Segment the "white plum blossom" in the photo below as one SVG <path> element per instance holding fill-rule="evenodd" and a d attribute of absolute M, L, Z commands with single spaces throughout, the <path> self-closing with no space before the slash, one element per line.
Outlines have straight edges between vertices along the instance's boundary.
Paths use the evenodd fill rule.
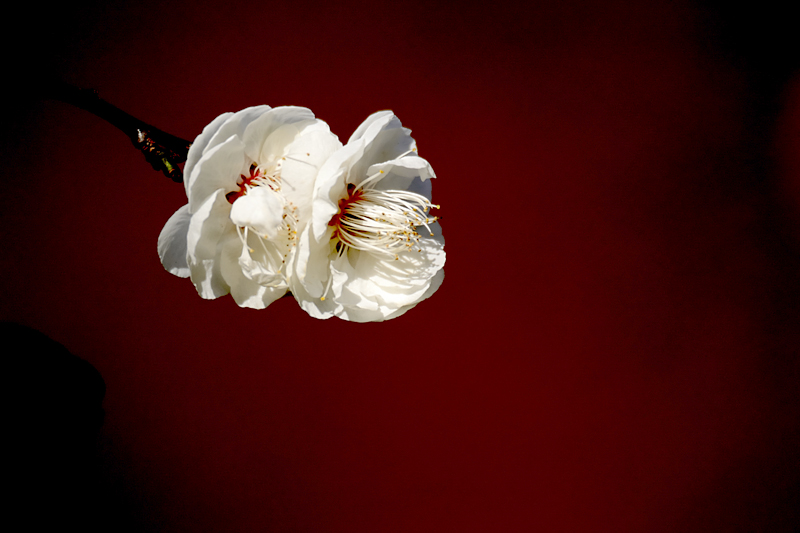
<path fill-rule="evenodd" d="M 293 262 L 298 236 L 310 219 L 312 191 L 319 168 L 342 145 L 326 123 L 315 118 L 310 110 L 299 107 L 271 107 L 263 105 L 220 115 L 205 128 L 190 147 L 184 171 L 187 203 L 168 220 L 158 239 L 158 252 L 164 267 L 177 276 L 190 277 L 201 297 L 213 299 L 229 293 L 240 307 L 264 308 L 288 291 L 291 280 L 288 264 Z"/>
<path fill-rule="evenodd" d="M 431 202 L 431 180 L 435 175 L 429 163 L 418 155 L 415 141 L 392 112 L 382 111 L 372 115 L 358 127 L 346 145 L 331 156 L 321 168 L 314 187 L 311 220 L 301 233 L 296 254 L 292 263 L 291 291 L 305 311 L 317 318 L 337 317 L 356 322 L 379 321 L 397 317 L 434 293 L 443 282 L 445 261 L 444 242 L 437 218 L 429 213 L 432 207 L 439 208 Z"/>

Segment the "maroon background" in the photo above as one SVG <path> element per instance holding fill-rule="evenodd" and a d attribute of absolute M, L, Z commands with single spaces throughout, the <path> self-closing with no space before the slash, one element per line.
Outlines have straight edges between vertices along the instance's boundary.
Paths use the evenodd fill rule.
<path fill-rule="evenodd" d="M 327 3 L 114 2 L 10 17 L 11 86 L 23 89 L 8 105 L 2 141 L 0 317 L 40 329 L 95 366 L 106 380 L 105 420 L 100 437 L 101 485 L 115 502 L 115 527 L 159 531 L 790 531 L 800 523 L 800 414 L 798 329 L 800 283 L 800 82 L 788 14 L 763 8 L 757 12 L 686 2 L 573 2 L 516 7 L 511 3 L 476 6 L 414 1 L 374 5 L 346 0 Z M 257 104 L 308 106 L 344 140 L 373 111 L 392 108 L 414 135 L 438 175 L 433 194 L 442 207 L 448 256 L 445 283 L 433 297 L 396 321 L 366 325 L 311 319 L 289 298 L 261 311 L 239 309 L 230 298 L 202 301 L 190 283 L 165 273 L 156 255 L 156 239 L 167 218 L 186 201 L 182 187 L 153 172 L 119 132 L 98 118 L 62 103 L 27 100 L 28 90 L 57 78 L 98 90 L 102 97 L 134 115 L 177 135 L 191 139 L 219 113 Z"/>

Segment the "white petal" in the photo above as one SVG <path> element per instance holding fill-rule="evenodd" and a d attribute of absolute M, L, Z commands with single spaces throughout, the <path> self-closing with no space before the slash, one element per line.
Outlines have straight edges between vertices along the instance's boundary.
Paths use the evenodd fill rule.
<path fill-rule="evenodd" d="M 333 153 L 325 162 L 319 172 L 314 185 L 311 222 L 314 239 L 322 239 L 326 232 L 331 218 L 339 211 L 338 202 L 346 196 L 346 181 L 351 164 L 363 155 L 363 142 L 358 140 L 344 146 Z"/>
<path fill-rule="evenodd" d="M 393 112 L 389 110 L 383 110 L 372 114 L 364 121 L 357 128 L 351 136 L 347 143 L 349 143 L 364 137 L 369 127 L 376 123 L 381 124 L 381 127 L 389 122 L 394 116 Z"/>
<path fill-rule="evenodd" d="M 397 190 L 413 192 L 421 195 L 430 201 L 432 200 L 432 184 L 430 178 L 435 177 L 432 169 L 425 159 L 415 156 L 407 156 L 400 159 L 373 165 L 368 170 L 368 175 L 372 175 L 383 170 L 384 175 L 380 180 L 374 183 L 374 188 L 378 190 Z"/>
<path fill-rule="evenodd" d="M 158 244 L 157 248 L 160 259 L 166 270 L 175 275 L 184 278 L 188 277 L 190 273 L 186 258 L 187 250 L 187 235 L 191 216 L 188 211 L 188 205 L 184 205 L 175 212 L 166 223 L 158 238 Z"/>
<path fill-rule="evenodd" d="M 298 208 L 298 218 L 305 222 L 310 216 L 311 198 L 316 180 L 320 169 L 323 165 L 341 146 L 338 138 L 327 129 L 327 125 L 321 121 L 316 121 L 326 127 L 322 128 L 317 126 L 305 128 L 296 138 L 293 142 L 285 147 L 285 158 L 282 162 L 281 177 L 281 193 Z"/>
<path fill-rule="evenodd" d="M 399 253 L 396 260 L 367 253 L 360 255 L 357 266 L 360 275 L 364 276 L 371 272 L 372 281 L 384 287 L 389 288 L 399 285 L 403 287 L 417 284 L 417 280 L 427 281 L 445 266 L 446 254 L 444 250 L 444 239 L 439 222 L 428 224 L 433 235 L 429 235 L 425 227 L 418 227 L 417 230 L 421 235 L 418 245 L 420 250 L 413 249 L 405 252 Z"/>
<path fill-rule="evenodd" d="M 334 229 L 328 226 L 327 237 L 319 241 L 312 238 L 310 228 L 306 228 L 300 235 L 296 253 L 291 263 L 290 276 L 292 283 L 292 291 L 296 292 L 296 285 L 302 285 L 304 290 L 313 298 L 318 299 L 322 297 L 330 274 L 329 261 L 328 256 L 330 252 L 330 240 Z"/>
<path fill-rule="evenodd" d="M 367 279 L 358 276 L 346 253 L 331 262 L 331 270 L 333 277 L 333 282 L 331 288 L 336 303 L 340 304 L 347 310 L 357 310 L 378 311 L 379 303 L 368 297 L 372 292 L 371 282 Z M 353 254 L 358 255 L 359 251 Z"/>
<path fill-rule="evenodd" d="M 252 228 L 265 238 L 275 238 L 283 220 L 283 206 L 279 194 L 266 186 L 252 188 L 246 195 L 240 197 L 233 203 L 230 213 L 230 219 L 236 226 Z"/>
<path fill-rule="evenodd" d="M 277 160 L 280 156 L 281 150 L 273 154 L 266 154 L 262 160 L 263 152 L 262 148 L 270 135 L 283 125 L 300 123 L 306 121 L 313 121 L 315 118 L 312 112 L 306 108 L 289 106 L 273 108 L 252 121 L 243 132 L 242 139 L 245 147 L 245 151 L 251 159 L 262 165 L 267 165 Z M 285 142 L 291 142 L 293 136 Z"/>
<path fill-rule="evenodd" d="M 414 250 L 398 254 L 398 260 L 392 261 L 387 261 L 392 267 L 400 269 L 405 272 L 403 280 L 422 279 L 429 279 L 438 271 L 444 267 L 446 259 L 444 248 L 445 243 L 440 224 L 437 222 L 429 224 L 430 234 L 425 227 L 418 227 L 417 231 L 422 235 L 419 242 L 420 252 Z"/>
<path fill-rule="evenodd" d="M 194 214 L 202 203 L 217 190 L 222 188 L 225 194 L 238 190 L 237 180 L 245 173 L 251 162 L 246 160 L 242 142 L 237 136 L 232 136 L 222 143 L 215 146 L 205 153 L 195 166 L 192 173 L 188 187 L 189 211 Z"/>
<path fill-rule="evenodd" d="M 362 301 L 357 307 L 379 308 L 385 307 L 393 311 L 403 306 L 412 304 L 419 300 L 428 287 L 428 278 L 420 279 L 407 279 L 389 270 L 392 266 L 391 263 L 400 261 L 388 260 L 380 260 L 376 261 L 374 255 L 362 253 L 353 277 L 347 285 L 348 290 L 358 293 L 364 300 L 368 300 L 370 304 L 366 305 Z"/>
<path fill-rule="evenodd" d="M 306 292 L 302 285 L 296 285 L 292 287 L 292 293 L 299 305 L 304 310 L 312 317 L 320 319 L 326 319 L 335 316 L 336 312 L 342 310 L 341 306 L 336 304 L 332 299 L 321 300 L 320 298 L 312 296 Z"/>
<path fill-rule="evenodd" d="M 395 115 L 382 113 L 378 118 L 371 121 L 367 119 L 368 125 L 358 139 L 364 143 L 364 149 L 363 156 L 351 166 L 349 181 L 358 185 L 371 174 L 367 171 L 372 164 L 393 160 L 417 147 L 414 139 L 410 136 L 411 130 L 403 127 Z"/>
<path fill-rule="evenodd" d="M 188 257 L 190 261 L 194 258 L 199 259 L 211 259 L 217 256 L 217 245 L 224 234 L 235 231 L 229 217 L 231 207 L 224 195 L 224 191 L 220 189 L 208 197 L 191 218 L 187 236 Z"/>
<path fill-rule="evenodd" d="M 220 264 L 218 260 L 210 259 L 205 259 L 190 264 L 190 276 L 199 295 L 205 299 L 214 299 L 228 294 L 230 289 L 223 279 L 220 270 Z"/>
<path fill-rule="evenodd" d="M 259 285 L 267 287 L 282 288 L 285 292 L 287 285 L 284 277 L 278 269 L 280 264 L 274 265 L 253 259 L 249 248 L 243 246 L 238 261 L 240 269 L 245 277 Z M 257 248 L 252 252 L 258 252 Z"/>
<path fill-rule="evenodd" d="M 191 218 L 187 234 L 187 263 L 190 269 L 190 276 L 202 298 L 213 299 L 228 293 L 230 289 L 222 277 L 219 268 L 220 249 L 225 240 L 231 238 L 236 238 L 234 227 L 229 218 L 230 205 L 224 195 L 224 190 L 218 190 L 208 198 Z"/>
<path fill-rule="evenodd" d="M 188 198 L 188 185 L 189 181 L 188 177 L 190 176 L 195 165 L 202 156 L 208 144 L 212 137 L 219 129 L 224 122 L 234 115 L 228 112 L 220 115 L 204 128 L 201 134 L 196 137 L 189 150 L 187 155 L 187 159 L 184 168 L 184 186 L 187 192 Z"/>
<path fill-rule="evenodd" d="M 398 175 L 411 178 L 415 177 L 419 177 L 424 180 L 435 178 L 435 174 L 427 160 L 416 155 L 410 154 L 409 155 L 399 158 L 372 165 L 369 169 L 369 173 L 373 174 L 379 170 L 383 170 L 388 173 L 394 170 Z"/>
<path fill-rule="evenodd" d="M 250 123 L 254 121 L 271 110 L 270 106 L 264 105 L 257 106 L 249 107 L 235 113 L 225 121 L 209 141 L 208 145 L 205 150 L 206 152 L 215 146 L 224 142 L 233 135 L 242 140 L 245 132 Z"/>
<path fill-rule="evenodd" d="M 359 321 L 383 320 L 395 315 L 402 309 L 409 309 L 432 294 L 431 288 L 432 284 L 440 285 L 445 261 L 444 242 L 438 222 L 430 225 L 435 236 L 420 238 L 420 251 L 410 251 L 399 254 L 397 260 L 378 257 L 370 253 L 350 251 L 347 255 L 336 259 L 332 264 L 334 277 L 331 290 L 337 303 L 343 306 L 341 317 L 348 320 Z"/>
<path fill-rule="evenodd" d="M 442 284 L 444 277 L 444 270 L 439 270 L 432 279 L 427 290 L 419 300 L 413 304 L 405 306 L 386 316 L 386 320 L 392 319 L 402 315 L 420 302 L 428 298 L 434 294 Z"/>
<path fill-rule="evenodd" d="M 238 262 L 245 277 L 252 280 L 261 285 L 286 288 L 288 284 L 284 275 L 288 267 L 284 262 L 284 254 L 286 250 L 286 242 L 277 242 L 265 241 L 253 232 L 247 232 L 247 246 L 242 246 Z"/>
<path fill-rule="evenodd" d="M 341 295 L 337 298 L 336 303 L 342 302 L 341 309 L 337 309 L 336 316 L 342 319 L 355 322 L 368 322 L 383 321 L 391 313 L 396 309 L 385 309 L 372 300 L 364 299 L 361 294 L 353 292 L 346 288 L 343 288 Z M 358 304 L 353 302 L 359 302 Z"/>
<path fill-rule="evenodd" d="M 239 257 L 243 246 L 237 237 L 235 240 L 228 240 L 221 252 L 220 262 L 222 276 L 230 287 L 230 293 L 236 303 L 241 307 L 260 309 L 266 308 L 271 303 L 283 296 L 286 292 L 286 287 L 269 287 L 261 285 L 245 276 L 239 264 Z"/>
<path fill-rule="evenodd" d="M 268 168 L 274 167 L 281 162 L 286 147 L 298 136 L 300 130 L 295 124 L 281 124 L 266 137 L 262 139 L 260 149 L 256 152 L 256 156 L 255 160 L 261 165 Z"/>

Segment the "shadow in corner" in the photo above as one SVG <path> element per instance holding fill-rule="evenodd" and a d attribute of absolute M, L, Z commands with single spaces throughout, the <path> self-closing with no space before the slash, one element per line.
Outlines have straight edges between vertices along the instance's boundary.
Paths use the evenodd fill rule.
<path fill-rule="evenodd" d="M 111 524 L 119 525 L 118 506 L 104 486 L 98 447 L 98 436 L 104 417 L 102 402 L 105 395 L 105 383 L 99 372 L 88 362 L 72 354 L 62 345 L 34 329 L 8 322 L 0 322 L 0 335 L 3 347 L 7 397 L 6 440 L 8 444 L 5 484 L 8 491 L 6 520 L 23 525 L 24 530 L 49 530 L 49 525 L 60 528 L 73 525 L 84 531 L 108 531 Z"/>

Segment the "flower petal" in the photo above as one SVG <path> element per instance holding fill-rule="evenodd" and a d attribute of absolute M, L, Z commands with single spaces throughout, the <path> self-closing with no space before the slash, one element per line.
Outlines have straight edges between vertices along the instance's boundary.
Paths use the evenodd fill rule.
<path fill-rule="evenodd" d="M 421 235 L 418 245 L 420 251 L 412 250 L 398 254 L 398 260 L 378 259 L 374 265 L 365 265 L 366 268 L 374 268 L 379 273 L 375 283 L 380 283 L 384 280 L 388 280 L 386 285 L 397 283 L 409 283 L 415 280 L 428 280 L 433 277 L 435 273 L 444 267 L 446 259 L 444 248 L 445 243 L 439 222 L 429 224 L 430 232 L 424 227 L 418 227 L 417 230 Z"/>
<path fill-rule="evenodd" d="M 235 114 L 228 112 L 220 115 L 204 128 L 200 135 L 197 136 L 189 149 L 186 162 L 184 168 L 184 186 L 188 197 L 188 185 L 189 181 L 188 177 L 190 176 L 195 165 L 199 161 L 207 147 L 209 142 L 225 121 Z"/>
<path fill-rule="evenodd" d="M 186 258 L 187 252 L 187 235 L 191 216 L 188 211 L 188 204 L 178 209 L 168 220 L 161 232 L 158 238 L 158 244 L 157 248 L 160 259 L 166 270 L 175 275 L 184 278 L 189 277 L 190 273 Z"/>
<path fill-rule="evenodd" d="M 237 305 L 254 309 L 264 309 L 271 303 L 283 296 L 287 291 L 286 287 L 271 287 L 262 285 L 244 275 L 238 260 L 243 248 L 241 241 L 237 238 L 226 240 L 221 252 L 219 260 L 221 275 L 230 288 L 230 293 Z"/>
<path fill-rule="evenodd" d="M 238 190 L 237 181 L 251 163 L 245 159 L 242 141 L 238 137 L 232 136 L 224 142 L 216 145 L 206 152 L 194 167 L 188 186 L 189 212 L 194 213 L 209 196 L 220 188 L 226 193 Z"/>
<path fill-rule="evenodd" d="M 230 219 L 236 225 L 242 227 L 250 227 L 266 238 L 274 238 L 277 234 L 283 220 L 283 206 L 279 194 L 268 187 L 257 187 L 252 189 L 245 195 L 238 198 L 233 204 L 230 211 Z"/>
<path fill-rule="evenodd" d="M 332 154 L 322 166 L 315 181 L 312 204 L 312 216 L 310 221 L 314 238 L 318 240 L 323 238 L 327 231 L 328 225 L 331 219 L 338 211 L 338 201 L 346 195 L 346 181 L 351 165 L 363 155 L 363 142 L 358 140 L 353 143 L 349 143 Z"/>
<path fill-rule="evenodd" d="M 232 135 L 242 139 L 247 128 L 252 122 L 272 110 L 271 106 L 263 105 L 249 107 L 235 113 L 226 120 L 212 137 L 209 142 L 204 152 L 206 152 L 217 145 L 227 141 Z"/>
<path fill-rule="evenodd" d="M 383 169 L 385 173 L 394 173 L 400 176 L 409 178 L 420 177 L 423 181 L 432 178 L 436 177 L 434 172 L 427 160 L 416 155 L 407 155 L 407 156 L 372 165 L 368 171 L 370 175 Z"/>
<path fill-rule="evenodd" d="M 391 120 L 395 116 L 393 112 L 389 110 L 383 110 L 374 113 L 361 123 L 348 140 L 348 144 L 364 137 L 365 137 L 367 130 L 375 123 L 381 124 L 381 128 Z"/>
<path fill-rule="evenodd" d="M 379 112 L 368 118 L 366 127 L 362 129 L 363 123 L 351 137 L 351 141 L 356 140 L 362 141 L 364 146 L 363 156 L 351 166 L 349 181 L 357 185 L 369 176 L 368 168 L 373 164 L 393 160 L 417 147 L 414 139 L 410 136 L 411 130 L 402 127 L 400 120 L 390 112 Z"/>
<path fill-rule="evenodd" d="M 292 262 L 291 289 L 294 294 L 298 292 L 297 285 L 302 285 L 304 292 L 308 293 L 310 298 L 320 299 L 327 284 L 330 273 L 328 256 L 330 252 L 330 240 L 334 228 L 328 227 L 327 237 L 320 240 L 313 239 L 309 227 L 301 233 L 295 256 Z"/>
<path fill-rule="evenodd" d="M 422 301 L 427 299 L 435 293 L 442 284 L 444 277 L 444 270 L 442 269 L 437 272 L 431 280 L 429 287 L 418 301 L 410 305 L 405 306 L 386 316 L 386 320 L 392 319 L 402 315 Z"/>
<path fill-rule="evenodd" d="M 220 273 L 217 258 L 225 238 L 236 238 L 234 227 L 229 218 L 230 206 L 225 197 L 223 189 L 219 189 L 206 200 L 192 216 L 187 233 L 187 262 L 190 269 L 190 276 L 200 295 L 207 299 L 213 299 L 228 293 L 230 288 L 225 282 Z"/>
<path fill-rule="evenodd" d="M 305 128 L 285 149 L 281 172 L 281 193 L 299 209 L 299 218 L 305 221 L 310 217 L 311 198 L 316 179 L 323 164 L 342 146 L 337 137 L 332 134 L 324 122 L 316 121 L 316 123 Z"/>
<path fill-rule="evenodd" d="M 430 179 L 435 177 L 433 170 L 426 160 L 418 156 L 409 155 L 401 158 L 373 165 L 367 170 L 370 176 L 383 170 L 385 176 L 374 184 L 374 188 L 380 190 L 404 190 L 419 194 L 432 201 L 432 184 Z"/>
<path fill-rule="evenodd" d="M 313 297 L 306 291 L 302 285 L 295 285 L 292 289 L 292 293 L 301 308 L 314 318 L 323 319 L 327 319 L 335 316 L 336 312 L 342 312 L 342 306 L 337 304 L 331 299 L 322 300 L 318 297 Z"/>
<path fill-rule="evenodd" d="M 288 255 L 285 242 L 279 242 L 266 241 L 253 232 L 247 232 L 246 246 L 242 246 L 238 262 L 245 277 L 265 286 L 287 288 L 285 256 Z"/>
<path fill-rule="evenodd" d="M 241 137 L 244 144 L 244 149 L 249 158 L 254 161 L 258 161 L 262 165 L 267 165 L 277 161 L 284 146 L 293 140 L 299 129 L 295 130 L 293 135 L 289 136 L 276 152 L 264 152 L 263 148 L 268 139 L 276 130 L 285 125 L 301 123 L 305 121 L 315 121 L 314 115 L 308 108 L 289 106 L 270 109 L 251 122 L 243 132 Z M 278 144 L 277 136 L 272 145 Z"/>

